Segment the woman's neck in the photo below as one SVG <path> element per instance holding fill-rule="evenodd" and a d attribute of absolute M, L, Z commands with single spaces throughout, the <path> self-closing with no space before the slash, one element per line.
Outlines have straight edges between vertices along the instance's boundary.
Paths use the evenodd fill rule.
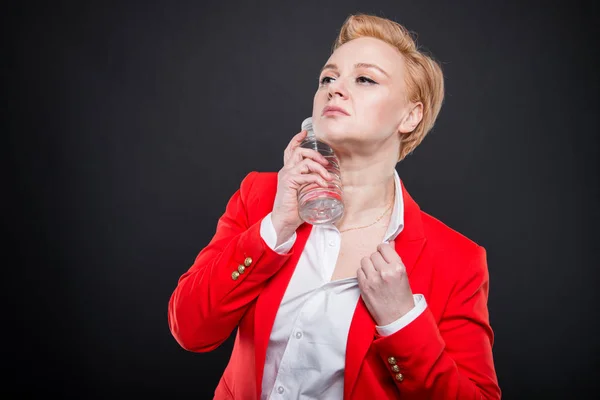
<path fill-rule="evenodd" d="M 395 198 L 395 161 L 391 163 L 387 157 L 375 157 L 365 158 L 355 157 L 351 159 L 347 158 L 340 159 L 340 170 L 342 181 L 342 193 L 344 205 L 344 217 L 336 224 L 340 229 L 353 226 L 367 224 L 373 222 L 388 208 Z"/>

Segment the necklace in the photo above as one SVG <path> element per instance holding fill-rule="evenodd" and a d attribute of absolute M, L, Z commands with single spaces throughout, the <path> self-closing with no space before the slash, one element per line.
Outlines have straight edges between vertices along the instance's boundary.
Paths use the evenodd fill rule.
<path fill-rule="evenodd" d="M 361 229 L 369 227 L 375 224 L 381 220 L 393 206 L 394 202 L 392 201 L 388 207 L 384 212 L 384 213 L 379 216 L 375 221 L 370 224 L 363 226 L 356 227 L 344 229 L 339 231 L 341 233 L 348 231 Z"/>

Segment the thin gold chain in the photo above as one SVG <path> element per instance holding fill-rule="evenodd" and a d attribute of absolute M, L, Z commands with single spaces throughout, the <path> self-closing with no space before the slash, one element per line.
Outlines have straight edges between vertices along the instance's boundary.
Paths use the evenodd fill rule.
<path fill-rule="evenodd" d="M 375 224 L 381 220 L 387 213 L 392 207 L 394 203 L 394 201 L 392 201 L 388 207 L 381 216 L 378 217 L 375 221 L 368 225 L 350 228 L 338 231 L 341 233 L 348 231 L 361 229 L 369 227 Z"/>

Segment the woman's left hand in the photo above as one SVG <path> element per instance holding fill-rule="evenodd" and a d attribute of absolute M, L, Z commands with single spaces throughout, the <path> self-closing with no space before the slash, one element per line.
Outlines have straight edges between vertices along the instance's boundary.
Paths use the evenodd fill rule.
<path fill-rule="evenodd" d="M 395 250 L 394 241 L 380 244 L 375 252 L 369 257 L 364 257 L 361 261 L 361 266 L 356 273 L 361 294 L 366 306 L 377 325 L 382 326 L 392 323 L 406 314 L 414 307 L 413 295 L 408 280 L 405 267 L 400 257 Z"/>

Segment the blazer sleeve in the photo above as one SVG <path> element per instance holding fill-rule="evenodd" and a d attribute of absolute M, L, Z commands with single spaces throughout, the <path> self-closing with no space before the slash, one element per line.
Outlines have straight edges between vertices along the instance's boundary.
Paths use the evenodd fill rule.
<path fill-rule="evenodd" d="M 477 246 L 477 251 L 469 264 L 465 266 L 451 293 L 445 310 L 438 325 L 429 307 L 410 324 L 393 335 L 376 339 L 374 343 L 393 377 L 404 399 L 500 399 L 501 393 L 497 380 L 492 356 L 493 332 L 490 326 L 487 305 L 489 282 L 485 248 Z"/>
<path fill-rule="evenodd" d="M 215 349 L 229 337 L 248 308 L 257 297 L 268 279 L 273 276 L 293 253 L 293 251 L 283 255 L 274 252 L 265 243 L 260 235 L 260 220 L 250 224 L 248 213 L 248 196 L 259 173 L 252 172 L 244 178 L 239 188 L 230 199 L 223 214 L 218 221 L 215 234 L 207 246 L 200 251 L 193 264 L 180 278 L 168 304 L 168 322 L 171 333 L 179 344 L 186 350 L 197 352 L 207 352 Z"/>

